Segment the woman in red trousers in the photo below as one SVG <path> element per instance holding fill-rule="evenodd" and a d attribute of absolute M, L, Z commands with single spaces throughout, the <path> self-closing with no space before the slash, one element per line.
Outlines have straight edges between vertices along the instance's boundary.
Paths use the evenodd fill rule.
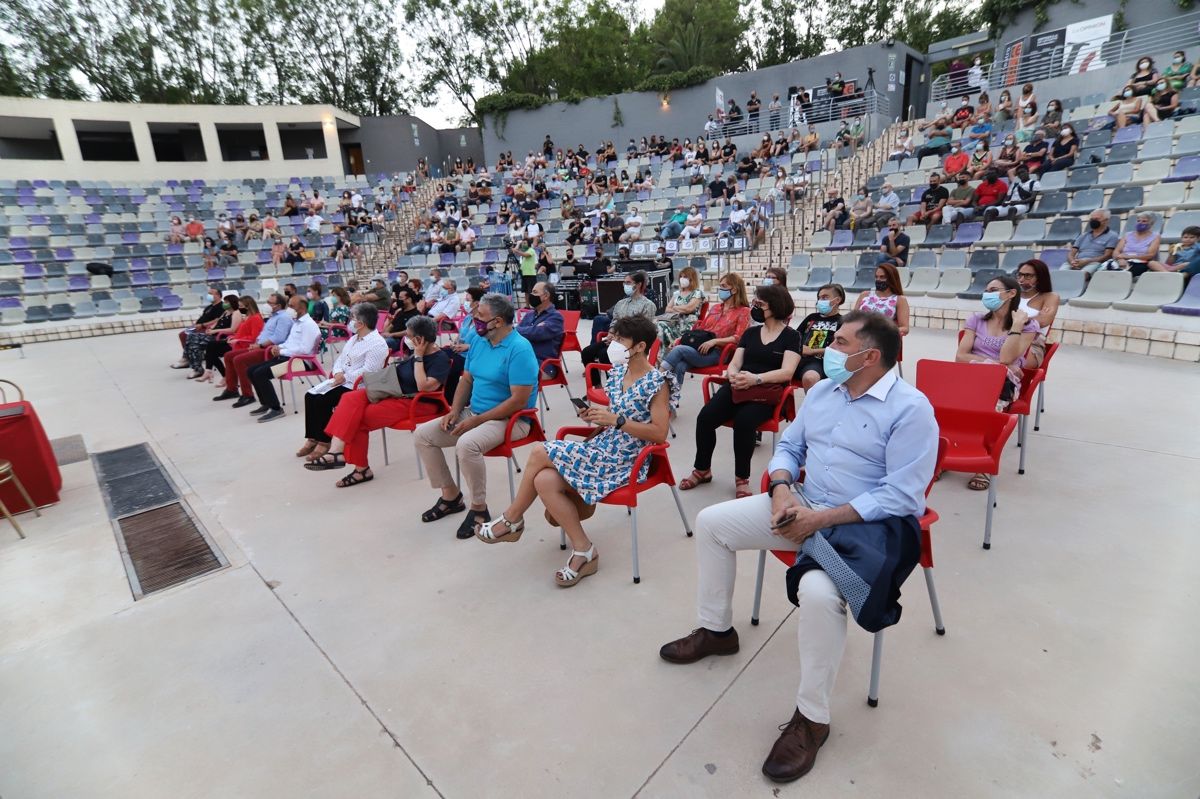
<path fill-rule="evenodd" d="M 336 483 L 337 487 L 347 487 L 374 479 L 368 461 L 369 432 L 391 426 L 410 417 L 414 413 L 433 413 L 437 408 L 431 403 L 424 403 L 425 407 L 413 407 L 417 400 L 407 397 L 385 399 L 375 403 L 368 402 L 366 389 L 360 388 L 343 395 L 325 429 L 331 440 L 329 451 L 320 458 L 304 465 L 306 469 L 317 471 L 337 468 L 349 464 L 353 469 Z M 414 354 L 395 365 L 401 388 L 405 395 L 441 390 L 451 370 L 451 357 L 438 346 L 436 325 L 429 316 L 415 316 L 405 326 L 406 346 Z"/>

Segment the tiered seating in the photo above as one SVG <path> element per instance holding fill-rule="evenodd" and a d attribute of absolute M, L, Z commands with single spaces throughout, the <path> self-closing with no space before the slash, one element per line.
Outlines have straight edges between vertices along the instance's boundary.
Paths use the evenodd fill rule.
<path fill-rule="evenodd" d="M 1083 229 L 1087 215 L 1101 207 L 1113 213 L 1111 228 L 1121 234 L 1131 229 L 1137 212 L 1150 211 L 1158 216 L 1156 227 L 1164 240 L 1159 259 L 1166 259 L 1168 246 L 1179 241 L 1183 228 L 1200 222 L 1200 187 L 1200 114 L 1114 131 L 1105 128 L 1112 121 L 1102 113 L 1109 103 L 1088 103 L 1069 97 L 1063 101 L 1082 138 L 1081 154 L 1072 170 L 1049 173 L 1042 179 L 1042 192 L 1030 214 L 1017 221 L 967 222 L 956 225 L 909 226 L 904 229 L 912 241 L 907 293 L 944 298 L 977 299 L 988 278 L 999 272 L 1013 273 L 1021 261 L 1037 256 L 1055 270 L 1066 261 L 1067 248 Z M 1150 273 L 1135 281 L 1107 278 L 1085 292 L 1086 277 L 1082 273 L 1053 271 L 1054 288 L 1072 305 L 1143 312 L 1196 313 L 1185 301 L 1186 311 L 1174 307 L 1184 293 L 1183 277 Z M 904 204 L 899 214 L 902 220 L 916 210 L 916 203 L 931 171 L 941 171 L 941 160 L 935 156 L 887 163 L 881 173 L 867 182 L 876 193 L 886 175 Z M 815 232 L 805 247 L 810 266 L 818 266 L 821 252 L 835 255 L 850 242 L 865 242 L 876 233 L 875 230 Z M 996 129 L 992 141 L 1000 142 L 1013 125 Z M 802 290 L 813 290 L 821 284 L 810 274 Z M 1198 100 L 1192 97 L 1184 105 L 1195 109 Z"/>
<path fill-rule="evenodd" d="M 225 181 L 162 181 L 149 184 L 92 183 L 73 181 L 0 181 L 0 324 L 86 318 L 199 307 L 209 282 L 218 281 L 229 290 L 265 296 L 277 280 L 315 280 L 337 284 L 341 279 L 336 262 L 324 258 L 334 241 L 334 226 L 345 221 L 335 210 L 340 191 L 358 189 L 369 205 L 374 192 L 370 180 L 360 177 L 311 177 L 278 183 L 261 180 Z M 233 266 L 205 270 L 200 243 L 167 244 L 172 216 L 194 216 L 205 223 L 207 235 L 215 237 L 217 215 L 277 212 L 289 192 L 299 202 L 301 192 L 317 189 L 328 200 L 320 238 L 305 239 L 318 258 L 302 264 L 271 266 L 270 242 L 250 240 Z M 285 235 L 303 233 L 302 217 L 277 218 Z M 92 275 L 86 268 L 89 261 L 111 265 L 114 275 Z M 392 180 L 379 176 L 389 194 Z M 352 270 L 354 263 L 347 261 L 342 271 Z"/>

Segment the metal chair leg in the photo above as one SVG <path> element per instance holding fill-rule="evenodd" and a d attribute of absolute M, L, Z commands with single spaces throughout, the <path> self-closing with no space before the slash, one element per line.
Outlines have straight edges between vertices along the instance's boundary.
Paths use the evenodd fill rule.
<path fill-rule="evenodd" d="M 680 493 L 676 485 L 672 485 L 671 489 L 675 503 L 685 530 L 686 537 L 693 537 L 693 532 L 682 505 Z"/>
<path fill-rule="evenodd" d="M 298 406 L 296 405 L 295 392 L 295 379 L 293 379 L 288 381 L 294 414 L 298 414 Z"/>
<path fill-rule="evenodd" d="M 382 439 L 382 447 L 386 466 L 390 465 L 386 432 L 387 427 L 380 428 Z"/>
<path fill-rule="evenodd" d="M 640 578 L 638 554 L 638 520 L 636 507 L 632 507 L 631 512 L 632 552 L 633 574 L 633 581 L 636 585 L 640 583 Z"/>
<path fill-rule="evenodd" d="M 1028 415 L 1020 415 L 1018 421 L 1018 445 L 1020 448 L 1020 454 L 1018 474 L 1022 476 L 1025 472 L 1025 463 L 1028 446 L 1027 427 Z"/>
<path fill-rule="evenodd" d="M 938 635 L 945 635 L 945 630 L 939 602 L 933 577 L 933 570 L 931 567 L 923 569 L 935 624 L 935 630 Z"/>
<path fill-rule="evenodd" d="M 1044 410 L 1044 397 L 1045 381 L 1039 384 L 1037 399 L 1037 408 L 1034 423 L 1034 431 L 1040 431 L 1040 419 L 1041 415 Z"/>
<path fill-rule="evenodd" d="M 515 484 L 513 468 L 514 459 L 510 458 L 506 460 L 508 476 L 508 480 L 510 489 L 510 501 L 515 501 Z"/>
<path fill-rule="evenodd" d="M 754 597 L 751 620 L 751 625 L 758 625 L 760 608 L 761 596 L 763 584 L 767 551 L 761 550 L 758 557 L 756 582 L 755 586 Z"/>
<path fill-rule="evenodd" d="M 18 533 L 20 539 L 25 539 L 26 537 L 22 529 L 16 519 L 12 516 L 4 503 L 0 500 L 0 512 L 12 525 Z"/>
<path fill-rule="evenodd" d="M 565 530 L 560 527 L 560 550 L 566 550 L 567 546 L 567 540 L 565 534 Z"/>
<path fill-rule="evenodd" d="M 879 688 L 883 643 L 883 631 L 874 633 L 872 664 L 868 697 L 867 703 L 871 707 L 877 707 L 879 702 Z"/>
<path fill-rule="evenodd" d="M 998 475 L 989 475 L 989 484 L 985 526 L 985 532 L 983 544 L 983 549 L 988 550 L 992 547 L 990 541 L 993 513 L 996 503 L 995 495 Z"/>

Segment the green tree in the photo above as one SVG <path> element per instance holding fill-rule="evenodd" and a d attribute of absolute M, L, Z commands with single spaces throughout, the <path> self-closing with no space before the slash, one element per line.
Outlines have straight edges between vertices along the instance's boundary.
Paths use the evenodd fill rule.
<path fill-rule="evenodd" d="M 795 0 L 760 0 L 760 6 L 755 16 L 755 24 L 750 36 L 753 46 L 755 67 L 760 68 L 782 64 L 819 55 L 825 52 L 827 43 L 816 7 L 807 6 L 802 13 Z"/>
<path fill-rule="evenodd" d="M 654 71 L 660 73 L 683 71 L 694 66 L 707 66 L 719 72 L 730 72 L 745 69 L 750 60 L 751 52 L 746 40 L 750 25 L 738 0 L 665 0 L 664 4 L 649 26 L 648 37 L 654 43 L 657 58 Z M 698 39 L 705 45 L 698 53 L 695 45 Z"/>

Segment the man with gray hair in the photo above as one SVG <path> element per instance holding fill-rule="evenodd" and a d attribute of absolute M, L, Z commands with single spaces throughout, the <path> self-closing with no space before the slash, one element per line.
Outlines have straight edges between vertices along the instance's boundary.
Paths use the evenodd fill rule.
<path fill-rule="evenodd" d="M 450 278 L 446 278 L 441 281 L 441 285 L 445 293 L 443 297 L 430 307 L 428 314 L 439 325 L 444 321 L 451 321 L 457 317 L 461 310 L 461 299 L 457 291 L 456 281 Z"/>
<path fill-rule="evenodd" d="M 504 442 L 508 420 L 520 410 L 535 408 L 539 366 L 531 344 L 513 329 L 515 310 L 507 298 L 498 294 L 488 294 L 479 302 L 472 321 L 475 335 L 470 336 L 464 371 L 458 383 L 451 409 L 447 415 L 419 426 L 415 433 L 418 455 L 429 474 L 432 487 L 442 492 L 438 502 L 421 516 L 423 522 L 431 522 L 471 508 L 455 535 L 464 540 L 473 537 L 477 526 L 491 519 L 487 506 L 485 453 Z M 466 498 L 452 477 L 443 449 L 454 448 L 467 494 Z M 514 425 L 514 437 L 528 433 L 529 423 L 523 420 Z"/>
<path fill-rule="evenodd" d="M 1110 259 L 1119 241 L 1118 235 L 1109 228 L 1111 213 L 1106 209 L 1097 209 L 1090 214 L 1087 229 L 1077 237 L 1070 247 L 1066 261 L 1060 269 L 1081 270 L 1089 274 L 1095 273 L 1104 263 Z"/>

